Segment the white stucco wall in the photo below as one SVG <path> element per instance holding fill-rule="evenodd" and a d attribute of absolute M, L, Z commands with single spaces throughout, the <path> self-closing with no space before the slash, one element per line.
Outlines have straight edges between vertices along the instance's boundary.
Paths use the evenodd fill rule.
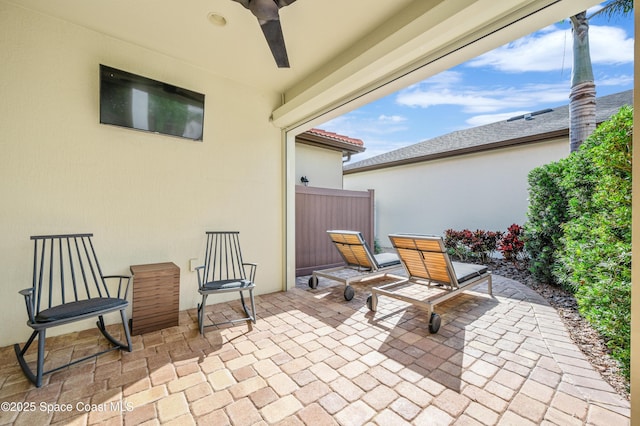
<path fill-rule="evenodd" d="M 305 176 L 310 180 L 308 186 L 325 188 L 342 189 L 342 152 L 313 146 L 300 143 L 296 143 L 296 153 L 295 157 L 296 165 L 296 169 L 295 184 L 301 185 L 300 177 Z"/>
<path fill-rule="evenodd" d="M 522 224 L 526 221 L 528 190 L 527 175 L 530 170 L 540 165 L 563 158 L 569 154 L 569 145 L 566 139 L 557 140 L 447 158 L 378 170 L 344 175 L 344 189 L 355 190 L 374 189 L 376 194 L 376 235 L 382 246 L 391 246 L 387 236 L 391 233 L 420 233 L 442 235 L 446 229 L 452 228 L 458 230 L 466 229 L 504 230 L 513 223 Z"/>
<path fill-rule="evenodd" d="M 171 261 L 181 268 L 180 309 L 195 308 L 198 298 L 196 273 L 189 271 L 189 259 L 203 257 L 206 230 L 240 230 L 245 260 L 259 263 L 257 293 L 275 292 L 283 289 L 283 155 L 281 132 L 268 121 L 280 98 L 277 93 L 257 93 L 255 89 L 224 80 L 185 63 L 74 25 L 0 2 L 0 200 L 0 265 L 2 272 L 0 307 L 0 346 L 26 340 L 30 333 L 24 303 L 18 291 L 31 285 L 32 257 L 31 235 L 57 233 L 93 232 L 97 251 L 105 274 L 129 273 L 130 265 Z M 102 63 L 196 91 L 206 95 L 204 139 L 202 143 L 99 124 L 99 64 Z M 53 330 L 50 334 L 91 327 L 91 323 Z"/>

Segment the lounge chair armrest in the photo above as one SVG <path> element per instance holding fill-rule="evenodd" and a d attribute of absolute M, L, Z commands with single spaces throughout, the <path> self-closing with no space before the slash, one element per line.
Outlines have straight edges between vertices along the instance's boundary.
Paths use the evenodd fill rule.
<path fill-rule="evenodd" d="M 246 273 L 248 267 L 248 273 L 249 279 L 251 282 L 255 282 L 255 276 L 257 267 L 257 263 L 243 263 L 244 268 Z"/>
<path fill-rule="evenodd" d="M 105 285 L 107 280 L 111 280 L 113 281 L 118 280 L 117 295 L 118 298 L 126 300 L 128 296 L 129 289 L 131 280 L 131 276 L 127 275 L 108 275 L 102 277 L 105 281 Z"/>
<path fill-rule="evenodd" d="M 20 294 L 24 296 L 26 307 L 30 322 L 35 322 L 34 312 L 33 299 L 33 288 L 25 288 L 27 289 L 20 290 L 19 293 Z"/>

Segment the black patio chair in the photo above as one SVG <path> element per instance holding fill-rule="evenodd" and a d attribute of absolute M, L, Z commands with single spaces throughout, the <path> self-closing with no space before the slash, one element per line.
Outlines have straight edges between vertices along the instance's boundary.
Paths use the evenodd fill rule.
<path fill-rule="evenodd" d="M 245 263 L 242 257 L 239 239 L 239 232 L 235 231 L 211 231 L 206 232 L 207 238 L 204 264 L 196 268 L 198 275 L 198 291 L 202 296 L 202 302 L 198 306 L 198 318 L 200 333 L 204 335 L 204 328 L 214 326 L 245 321 L 256 322 L 255 309 L 255 303 L 253 293 L 255 286 L 255 276 L 257 267 L 256 263 Z M 246 317 L 219 322 L 214 322 L 205 326 L 204 321 L 207 297 L 211 295 L 229 292 L 239 292 L 241 303 Z M 251 305 L 251 311 L 247 307 L 244 298 L 244 291 L 248 291 Z"/>
<path fill-rule="evenodd" d="M 116 349 L 125 349 L 131 352 L 132 347 L 126 311 L 128 305 L 127 296 L 130 280 L 130 276 L 118 275 L 103 276 L 91 239 L 92 234 L 69 234 L 65 235 L 31 236 L 34 243 L 33 274 L 32 286 L 19 292 L 24 298 L 28 317 L 27 325 L 34 330 L 25 345 L 21 349 L 19 344 L 13 345 L 18 361 L 25 375 L 39 388 L 42 384 L 43 375 L 48 374 Z M 44 372 L 46 329 L 98 316 L 97 328 L 113 346 L 107 349 L 57 367 Z M 120 310 L 126 344 L 117 340 L 107 332 L 102 315 Z M 35 375 L 25 359 L 26 352 L 37 337 L 38 341 L 38 351 L 36 365 Z M 117 291 L 111 292 L 108 287 L 107 282 L 117 287 Z"/>

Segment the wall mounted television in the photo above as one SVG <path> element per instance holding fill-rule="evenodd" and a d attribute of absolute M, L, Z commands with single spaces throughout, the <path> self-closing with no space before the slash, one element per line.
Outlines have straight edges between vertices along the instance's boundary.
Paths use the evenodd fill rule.
<path fill-rule="evenodd" d="M 197 141 L 203 141 L 204 103 L 204 95 L 196 92 L 137 75 L 100 64 L 100 123 L 185 138 Z"/>

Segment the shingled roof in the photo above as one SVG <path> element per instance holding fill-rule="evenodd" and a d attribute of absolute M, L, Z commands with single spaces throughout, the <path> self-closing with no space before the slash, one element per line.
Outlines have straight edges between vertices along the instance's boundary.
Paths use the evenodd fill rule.
<path fill-rule="evenodd" d="M 344 166 L 344 173 L 348 174 L 418 162 L 515 145 L 527 143 L 533 143 L 569 135 L 569 106 L 565 105 L 556 108 L 552 108 L 477 127 L 456 131 L 412 145 Z M 633 90 L 601 97 L 596 99 L 596 122 L 600 123 L 607 120 L 619 110 L 623 105 L 633 105 Z"/>

